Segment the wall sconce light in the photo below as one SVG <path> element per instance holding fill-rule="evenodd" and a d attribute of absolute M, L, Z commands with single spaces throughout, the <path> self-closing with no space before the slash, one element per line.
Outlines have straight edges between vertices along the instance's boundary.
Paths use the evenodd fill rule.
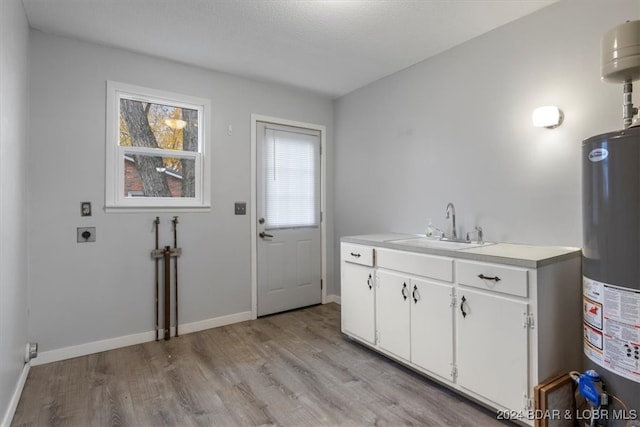
<path fill-rule="evenodd" d="M 544 106 L 534 109 L 532 117 L 533 125 L 537 127 L 545 127 L 551 129 L 558 127 L 562 123 L 564 116 L 563 112 L 556 106 Z"/>

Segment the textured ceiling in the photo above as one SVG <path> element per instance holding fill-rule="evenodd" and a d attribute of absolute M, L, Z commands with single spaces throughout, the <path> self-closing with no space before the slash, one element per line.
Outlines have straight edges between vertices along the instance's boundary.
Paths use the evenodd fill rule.
<path fill-rule="evenodd" d="M 553 3 L 558 0 L 23 0 L 30 25 L 44 32 L 62 35 L 262 80 L 277 82 L 316 91 L 332 97 L 340 96 Z"/>

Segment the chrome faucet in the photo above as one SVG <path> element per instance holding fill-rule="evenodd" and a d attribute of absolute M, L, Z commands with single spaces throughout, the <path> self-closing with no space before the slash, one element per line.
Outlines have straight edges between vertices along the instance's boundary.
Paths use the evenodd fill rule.
<path fill-rule="evenodd" d="M 452 239 L 456 239 L 457 237 L 456 227 L 455 212 L 455 208 L 452 202 L 447 203 L 446 212 L 446 219 L 449 219 L 451 216 L 452 222 Z"/>

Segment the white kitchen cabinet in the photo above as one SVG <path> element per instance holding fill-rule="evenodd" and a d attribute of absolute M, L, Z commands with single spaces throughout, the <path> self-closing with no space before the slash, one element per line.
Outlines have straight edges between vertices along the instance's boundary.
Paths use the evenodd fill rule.
<path fill-rule="evenodd" d="M 581 368 L 581 259 L 579 249 L 500 244 L 462 250 L 424 251 L 391 242 L 372 242 L 365 255 L 353 242 L 342 242 L 342 299 L 343 333 L 424 374 L 434 377 L 451 388 L 492 408 L 517 414 L 526 414 L 532 408 L 533 388 L 539 383 L 553 376 Z M 533 420 L 521 419 L 524 423 L 533 424 Z M 370 291 L 368 284 L 373 281 L 374 285 Z"/>
<path fill-rule="evenodd" d="M 451 284 L 438 283 L 433 281 L 413 278 L 411 282 L 411 360 L 414 364 L 446 379 L 453 380 L 452 374 L 454 329 L 453 328 L 453 288 Z"/>
<path fill-rule="evenodd" d="M 411 280 L 403 275 L 379 269 L 376 274 L 376 319 L 378 344 L 380 348 L 389 352 L 407 361 L 410 360 L 411 343 L 410 322 L 410 292 Z"/>
<path fill-rule="evenodd" d="M 498 294 L 484 293 L 468 289 L 458 289 L 458 304 L 456 324 L 457 376 L 457 384 L 464 388 L 487 398 L 507 408 L 523 408 L 525 404 L 524 397 L 528 395 L 528 327 L 526 323 L 528 312 L 528 303 L 503 297 Z"/>
<path fill-rule="evenodd" d="M 376 266 L 382 268 L 416 276 L 425 277 L 446 282 L 453 282 L 453 259 L 449 257 L 437 256 L 383 248 L 376 248 L 377 259 Z"/>
<path fill-rule="evenodd" d="M 377 252 L 376 291 L 376 316 L 379 347 L 409 362 L 419 368 L 451 380 L 453 360 L 453 312 L 452 308 L 453 288 L 453 258 L 436 256 L 379 248 Z"/>
<path fill-rule="evenodd" d="M 460 260 L 456 263 L 457 293 L 456 345 L 457 351 L 457 383 L 462 387 L 485 397 L 507 408 L 524 408 L 528 403 L 529 389 L 528 378 L 529 354 L 529 333 L 533 317 L 529 309 L 530 302 L 528 281 L 529 271 L 523 268 L 510 267 L 496 264 Z"/>
<path fill-rule="evenodd" d="M 374 249 L 370 247 L 355 245 L 343 245 L 341 249 L 341 305 L 342 309 L 341 320 L 343 332 L 354 336 L 365 341 L 370 344 L 375 344 L 375 296 L 373 259 Z"/>
<path fill-rule="evenodd" d="M 452 285 L 442 284 L 385 270 L 378 269 L 376 275 L 376 319 L 378 339 L 377 343 L 379 347 L 415 365 L 445 378 L 451 379 L 453 359 L 453 336 Z"/>

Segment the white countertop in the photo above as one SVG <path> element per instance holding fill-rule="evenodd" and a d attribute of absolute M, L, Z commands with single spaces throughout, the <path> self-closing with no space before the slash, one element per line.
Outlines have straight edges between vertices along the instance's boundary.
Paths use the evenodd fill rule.
<path fill-rule="evenodd" d="M 401 250 L 464 259 L 505 264 L 529 268 L 535 268 L 567 259 L 581 256 L 581 248 L 558 246 L 542 246 L 505 243 L 494 243 L 462 249 L 450 249 L 423 247 L 405 244 L 397 241 L 419 237 L 415 235 L 396 233 L 382 233 L 377 234 L 341 237 L 341 241 L 391 249 Z"/>
<path fill-rule="evenodd" d="M 464 252 L 498 257 L 515 258 L 532 261 L 541 261 L 552 258 L 575 252 L 579 248 L 548 246 L 538 246 L 503 243 L 498 243 L 492 245 L 477 247 L 468 249 L 464 249 Z"/>
<path fill-rule="evenodd" d="M 397 240 L 413 238 L 418 237 L 417 235 L 389 232 L 390 233 L 372 234 L 367 235 L 349 236 L 361 240 L 379 243 L 392 241 Z"/>

